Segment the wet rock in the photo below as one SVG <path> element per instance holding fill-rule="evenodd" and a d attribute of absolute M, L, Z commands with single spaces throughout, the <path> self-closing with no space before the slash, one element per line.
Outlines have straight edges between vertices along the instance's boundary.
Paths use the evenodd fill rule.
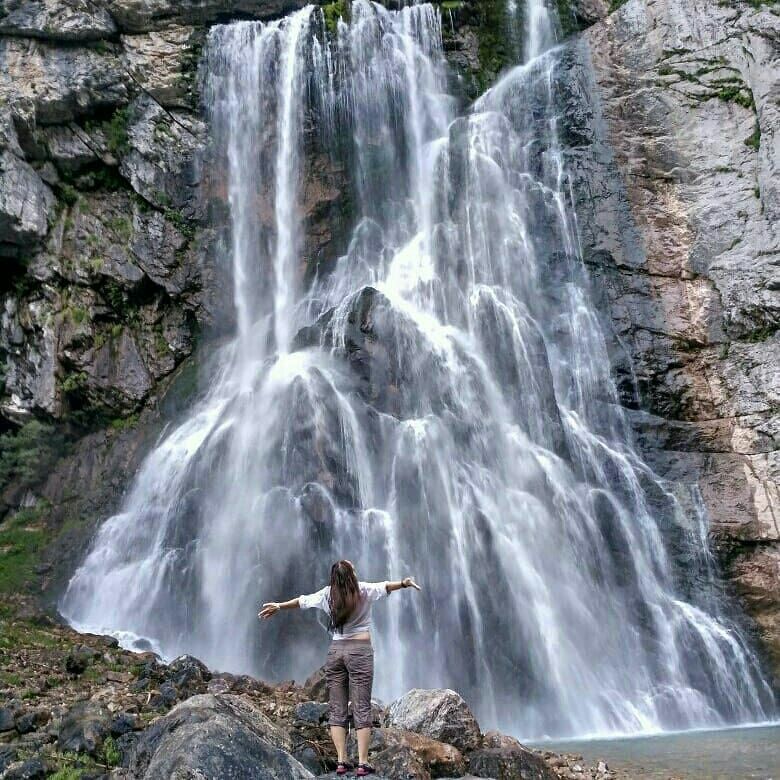
<path fill-rule="evenodd" d="M 57 742 L 58 748 L 63 751 L 94 753 L 100 748 L 109 732 L 111 716 L 107 708 L 94 702 L 88 701 L 75 704 L 63 717 L 58 731 Z"/>
<path fill-rule="evenodd" d="M 48 723 L 50 719 L 50 714 L 47 710 L 41 709 L 34 709 L 25 711 L 17 715 L 15 719 L 15 727 L 18 732 L 23 735 L 32 732 Z"/>
<path fill-rule="evenodd" d="M 318 669 L 304 682 L 303 687 L 304 694 L 314 701 L 319 702 L 328 702 L 328 690 L 325 675 L 324 666 Z"/>
<path fill-rule="evenodd" d="M 41 758 L 35 757 L 12 765 L 8 767 L 3 775 L 3 780 L 43 780 L 49 773 L 49 769 L 44 761 Z"/>
<path fill-rule="evenodd" d="M 79 42 L 97 40 L 113 36 L 116 32 L 116 27 L 110 15 L 103 7 L 94 5 L 86 0 L 6 0 L 0 20 L 0 33 L 67 42 Z"/>
<path fill-rule="evenodd" d="M 449 689 L 413 689 L 390 705 L 387 714 L 387 722 L 389 726 L 416 732 L 437 740 L 454 746 L 463 752 L 477 748 L 481 741 L 481 734 L 478 722 L 468 706 L 459 694 Z"/>
<path fill-rule="evenodd" d="M 181 2 L 177 0 L 108 0 L 105 7 L 123 31 L 134 32 L 143 32 L 155 29 L 162 29 L 172 24 L 191 23 L 207 24 L 226 14 L 247 16 L 259 19 L 273 19 L 300 8 L 306 4 L 305 0 L 185 0 Z"/>
<path fill-rule="evenodd" d="M 16 761 L 18 752 L 18 747 L 15 745 L 6 745 L 0 744 L 0 774 L 2 774 L 10 765 Z"/>
<path fill-rule="evenodd" d="M 518 745 L 510 745 L 503 747 L 485 748 L 474 751 L 468 758 L 468 771 L 477 777 L 490 778 L 497 780 L 556 780 L 559 776 L 557 772 L 548 766 L 540 756 Z"/>
<path fill-rule="evenodd" d="M 120 166 L 120 173 L 128 180 L 135 191 L 151 204 L 162 210 L 170 209 L 186 218 L 191 218 L 198 215 L 198 198 L 197 188 L 199 181 L 197 158 L 202 149 L 205 130 L 203 123 L 190 114 L 173 110 L 167 110 L 149 96 L 143 94 L 131 105 L 131 118 L 127 128 L 128 152 L 123 156 Z"/>
<path fill-rule="evenodd" d="M 326 721 L 328 714 L 328 704 L 314 701 L 309 701 L 296 705 L 294 711 L 295 719 L 304 723 L 317 725 Z"/>
<path fill-rule="evenodd" d="M 5 732 L 12 731 L 15 727 L 15 712 L 9 707 L 2 707 L 0 710 L 0 732 Z"/>
<path fill-rule="evenodd" d="M 48 220 L 54 205 L 54 197 L 51 191 L 29 164 L 8 150 L 0 150 L 0 254 L 15 254 L 45 237 L 48 229 Z"/>
<path fill-rule="evenodd" d="M 120 737 L 137 729 L 141 723 L 138 715 L 134 713 L 124 712 L 120 712 L 112 718 L 109 728 L 110 732 L 113 737 Z"/>
<path fill-rule="evenodd" d="M 149 780 L 166 780 L 174 776 L 229 777 L 251 777 L 260 780 L 273 780 L 282 777 L 298 780 L 314 776 L 288 752 L 292 747 L 289 736 L 276 726 L 247 700 L 231 695 L 204 694 L 195 696 L 180 704 L 145 730 L 131 751 L 128 761 L 130 771 Z"/>
<path fill-rule="evenodd" d="M 178 26 L 142 35 L 122 36 L 122 60 L 138 85 L 159 104 L 168 108 L 188 108 L 198 99 L 193 91 L 203 34 L 190 26 Z"/>
<path fill-rule="evenodd" d="M 566 136 L 576 141 L 569 153 L 585 260 L 617 336 L 613 349 L 626 403 L 656 415 L 649 431 L 646 419 L 634 415 L 643 449 L 654 468 L 666 478 L 698 486 L 707 509 L 726 570 L 743 580 L 754 554 L 756 570 L 764 570 L 764 550 L 777 544 L 765 535 L 778 514 L 775 414 L 779 312 L 776 260 L 780 247 L 776 224 L 780 207 L 776 129 L 780 117 L 769 81 L 776 83 L 777 18 L 760 9 L 721 6 L 711 12 L 685 0 L 662 6 L 645 0 L 630 0 L 570 44 L 564 57 L 560 88 Z M 777 621 L 768 591 L 745 602 L 772 654 L 778 658 Z M 739 569 L 731 566 L 738 547 Z M 754 355 L 757 350 L 763 355 L 761 368 Z"/>
<path fill-rule="evenodd" d="M 94 659 L 99 657 L 100 653 L 86 645 L 80 645 L 73 648 L 65 660 L 65 668 L 68 673 L 76 675 L 82 674 Z"/>
<path fill-rule="evenodd" d="M 127 77 L 110 47 L 93 48 L 71 47 L 57 47 L 41 41 L 0 36 L 0 94 L 10 103 L 29 105 L 31 125 L 62 123 L 98 111 L 112 108 L 125 103 L 128 96 Z"/>
<path fill-rule="evenodd" d="M 176 659 L 167 667 L 166 676 L 176 687 L 181 698 L 205 692 L 208 682 L 213 678 L 210 670 L 200 661 L 192 656 L 184 655 Z"/>

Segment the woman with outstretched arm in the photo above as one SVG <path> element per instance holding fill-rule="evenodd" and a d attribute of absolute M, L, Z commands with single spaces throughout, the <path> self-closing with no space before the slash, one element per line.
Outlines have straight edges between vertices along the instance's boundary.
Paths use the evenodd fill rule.
<path fill-rule="evenodd" d="M 361 777 L 372 774 L 375 770 L 368 762 L 368 749 L 372 724 L 371 711 L 371 696 L 373 680 L 373 648 L 371 642 L 371 609 L 374 602 L 387 596 L 394 591 L 409 588 L 421 590 L 410 576 L 402 580 L 372 583 L 359 581 L 353 564 L 347 560 L 341 560 L 332 565 L 329 585 L 314 593 L 283 602 L 266 602 L 257 616 L 267 620 L 281 610 L 319 608 L 327 613 L 332 640 L 325 665 L 325 673 L 329 696 L 331 736 L 337 752 L 337 774 L 342 775 L 351 769 L 347 762 L 346 749 L 346 730 L 349 694 L 352 689 L 354 723 L 357 734 L 359 761 L 356 774 Z"/>

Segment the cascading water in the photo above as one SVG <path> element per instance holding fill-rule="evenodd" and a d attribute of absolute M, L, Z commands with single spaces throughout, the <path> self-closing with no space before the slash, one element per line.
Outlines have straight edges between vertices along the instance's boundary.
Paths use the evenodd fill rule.
<path fill-rule="evenodd" d="M 688 511 L 637 456 L 612 383 L 604 338 L 589 297 L 557 134 L 553 84 L 557 60 L 551 18 L 539 0 L 527 4 L 525 60 L 461 116 L 448 93 L 438 9 L 422 3 L 391 12 L 365 0 L 353 0 L 350 23 L 327 35 L 320 10 L 310 7 L 273 24 L 241 22 L 212 29 L 205 61 L 205 97 L 213 125 L 214 165 L 226 166 L 229 213 L 227 258 L 232 262 L 238 333 L 219 356 L 210 387 L 185 421 L 166 435 L 143 463 L 120 513 L 105 522 L 62 599 L 62 612 L 78 627 L 149 638 L 167 657 L 188 651 L 219 668 L 279 678 L 304 677 L 320 663 L 326 635 L 314 642 L 310 615 L 292 614 L 262 626 L 254 618 L 260 601 L 290 597 L 322 586 L 332 559 L 350 557 L 365 580 L 414 574 L 425 587 L 419 599 L 394 596 L 377 613 L 377 695 L 387 699 L 413 686 L 452 686 L 463 692 L 484 721 L 527 737 L 658 730 L 767 719 L 773 698 L 742 635 L 721 612 L 698 512 Z M 354 221 L 348 248 L 332 269 L 306 282 L 300 259 L 302 166 L 313 138 L 348 170 Z M 677 553 L 698 551 L 696 575 L 695 587 L 674 566 Z"/>

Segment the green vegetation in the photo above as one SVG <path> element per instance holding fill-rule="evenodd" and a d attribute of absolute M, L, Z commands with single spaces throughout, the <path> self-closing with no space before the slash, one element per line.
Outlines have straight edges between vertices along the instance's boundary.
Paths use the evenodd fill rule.
<path fill-rule="evenodd" d="M 135 414 L 131 414 L 126 417 L 119 417 L 114 419 L 109 423 L 109 427 L 113 430 L 120 431 L 128 430 L 133 428 L 138 424 L 139 416 L 136 412 Z"/>
<path fill-rule="evenodd" d="M 121 754 L 113 738 L 110 736 L 106 738 L 103 747 L 103 758 L 104 762 L 107 767 L 113 767 L 118 765 L 121 759 Z"/>
<path fill-rule="evenodd" d="M 65 438 L 51 425 L 45 424 L 37 420 L 30 420 L 17 430 L 0 436 L 0 492 L 12 483 L 24 489 L 35 486 L 49 471 L 57 459 L 65 453 Z"/>
<path fill-rule="evenodd" d="M 74 323 L 78 325 L 82 324 L 89 319 L 89 312 L 85 308 L 78 306 L 67 306 L 63 313 L 65 317 L 69 319 Z"/>
<path fill-rule="evenodd" d="M 611 13 L 617 10 L 625 4 L 628 0 L 609 0 L 609 12 Z"/>
<path fill-rule="evenodd" d="M 496 79 L 501 70 L 512 62 L 513 58 L 507 27 L 507 19 L 506 4 L 499 0 L 485 0 L 479 4 L 477 32 L 480 69 L 477 74 L 477 85 L 480 92 L 484 92 Z"/>
<path fill-rule="evenodd" d="M 108 221 L 108 225 L 120 239 L 127 242 L 131 238 L 133 231 L 132 221 L 126 216 L 118 216 Z"/>
<path fill-rule="evenodd" d="M 79 372 L 72 372 L 65 375 L 60 384 L 61 390 L 68 395 L 79 394 L 85 389 L 88 382 L 88 376 L 85 372 L 81 371 Z"/>
<path fill-rule="evenodd" d="M 126 106 L 125 108 L 117 109 L 110 120 L 104 124 L 104 128 L 108 148 L 113 154 L 118 155 L 126 153 L 129 148 L 128 135 L 127 129 L 129 118 L 129 110 Z"/>
<path fill-rule="evenodd" d="M 60 200 L 69 206 L 73 206 L 78 200 L 80 196 L 79 192 L 71 185 L 65 182 L 60 182 L 57 186 L 57 192 Z"/>
<path fill-rule="evenodd" d="M 347 0 L 335 0 L 321 7 L 324 16 L 325 26 L 329 33 L 336 34 L 338 26 L 339 19 L 343 19 L 345 22 L 349 22 L 349 18 L 350 9 Z"/>
<path fill-rule="evenodd" d="M 28 587 L 35 577 L 34 568 L 44 541 L 45 534 L 41 522 L 42 517 L 50 507 L 46 502 L 39 502 L 35 507 L 21 510 L 0 526 L 0 593 L 18 592 Z"/>
<path fill-rule="evenodd" d="M 758 150 L 760 146 L 761 136 L 761 130 L 758 121 L 755 121 L 754 132 L 744 141 L 745 145 L 746 145 L 755 150 Z"/>
<path fill-rule="evenodd" d="M 748 333 L 744 338 L 744 340 L 752 343 L 761 343 L 766 341 L 777 332 L 778 328 L 777 324 L 767 324 Z"/>

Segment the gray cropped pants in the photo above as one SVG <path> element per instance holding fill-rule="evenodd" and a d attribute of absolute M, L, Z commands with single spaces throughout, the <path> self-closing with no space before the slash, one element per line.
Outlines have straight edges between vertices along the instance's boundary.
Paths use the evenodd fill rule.
<path fill-rule="evenodd" d="M 331 726 L 347 726 L 348 702 L 352 701 L 354 726 L 358 729 L 372 727 L 371 700 L 374 660 L 371 640 L 333 640 L 329 649 L 325 666 L 325 674 L 329 695 L 329 722 Z"/>

